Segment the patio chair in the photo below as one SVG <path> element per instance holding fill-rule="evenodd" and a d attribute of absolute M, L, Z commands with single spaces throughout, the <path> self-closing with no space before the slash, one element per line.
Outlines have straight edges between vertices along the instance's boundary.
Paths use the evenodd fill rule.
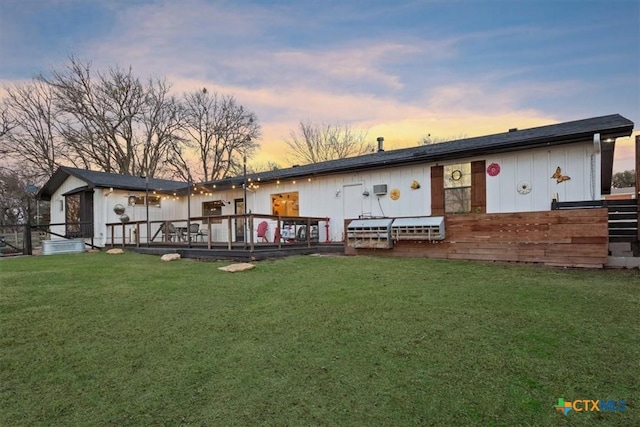
<path fill-rule="evenodd" d="M 173 241 L 178 237 L 177 230 L 173 223 L 165 223 L 161 226 L 161 230 L 163 234 L 163 241 Z"/>
<path fill-rule="evenodd" d="M 191 223 L 189 226 L 189 238 L 195 240 L 199 235 L 201 238 L 201 242 L 202 240 L 202 235 L 200 232 L 199 228 L 200 224 L 196 223 Z"/>
<path fill-rule="evenodd" d="M 266 235 L 268 229 L 268 225 L 267 221 L 263 221 L 258 224 L 257 231 L 257 237 L 263 242 L 269 242 L 269 241 Z"/>

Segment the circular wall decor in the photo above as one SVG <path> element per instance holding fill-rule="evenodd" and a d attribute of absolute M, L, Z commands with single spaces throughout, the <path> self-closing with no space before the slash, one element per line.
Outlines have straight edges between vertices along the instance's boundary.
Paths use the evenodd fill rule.
<path fill-rule="evenodd" d="M 390 192 L 390 196 L 391 200 L 398 200 L 400 197 L 400 190 L 398 189 L 392 189 Z"/>
<path fill-rule="evenodd" d="M 122 214 L 119 219 L 123 223 L 128 223 L 130 220 L 129 216 L 126 214 Z"/>
<path fill-rule="evenodd" d="M 113 208 L 114 212 L 118 215 L 120 215 L 124 214 L 125 210 L 125 207 L 121 204 L 116 204 Z"/>
<path fill-rule="evenodd" d="M 451 176 L 452 180 L 457 181 L 461 179 L 463 174 L 462 175 L 462 171 L 458 170 L 454 170 L 451 174 Z"/>
<path fill-rule="evenodd" d="M 487 168 L 487 174 L 490 176 L 497 176 L 500 172 L 500 166 L 496 163 L 491 163 Z"/>
<path fill-rule="evenodd" d="M 518 185 L 517 190 L 519 194 L 524 195 L 529 194 L 531 191 L 531 184 L 527 181 L 521 181 Z"/>

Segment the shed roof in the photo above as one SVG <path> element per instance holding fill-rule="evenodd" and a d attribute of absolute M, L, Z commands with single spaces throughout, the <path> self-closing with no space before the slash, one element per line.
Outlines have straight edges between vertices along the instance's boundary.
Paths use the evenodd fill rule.
<path fill-rule="evenodd" d="M 98 188 L 113 188 L 138 191 L 145 191 L 147 187 L 146 178 L 138 176 L 116 174 L 61 166 L 47 182 L 38 192 L 38 197 L 43 200 L 49 200 L 53 194 L 69 176 L 73 176 L 87 183 L 87 189 Z M 186 188 L 187 183 L 162 179 L 150 178 L 148 184 L 149 190 L 156 191 L 178 191 Z"/>

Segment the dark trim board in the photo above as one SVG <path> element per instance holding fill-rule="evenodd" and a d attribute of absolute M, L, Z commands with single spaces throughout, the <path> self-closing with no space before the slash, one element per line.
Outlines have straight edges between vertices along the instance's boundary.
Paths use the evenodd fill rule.
<path fill-rule="evenodd" d="M 298 255 L 325 254 L 344 254 L 344 246 L 341 242 L 337 244 L 325 244 L 308 247 L 306 245 L 294 246 L 289 246 L 278 249 L 275 245 L 271 247 L 263 247 L 253 251 L 242 249 L 217 249 L 173 247 L 157 247 L 131 248 L 137 253 L 161 256 L 165 254 L 178 253 L 183 258 L 209 260 L 227 260 L 249 262 Z"/>

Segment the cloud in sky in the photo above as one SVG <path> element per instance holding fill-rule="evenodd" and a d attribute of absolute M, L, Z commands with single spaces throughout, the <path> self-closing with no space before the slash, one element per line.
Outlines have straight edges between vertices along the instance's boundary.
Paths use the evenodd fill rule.
<path fill-rule="evenodd" d="M 132 66 L 138 76 L 166 76 L 177 93 L 206 88 L 231 95 L 257 114 L 263 126 L 261 158 L 278 161 L 285 157 L 283 140 L 300 120 L 343 123 L 369 130 L 370 139 L 383 135 L 388 148 L 411 146 L 428 133 L 440 137 L 464 135 L 473 136 L 614 113 L 640 123 L 640 4 L 636 0 L 590 1 L 577 6 L 572 2 L 508 1 L 462 2 L 373 1 L 366 3 L 351 1 L 221 1 L 119 0 L 88 2 L 81 0 L 10 0 L 0 4 L 1 51 L 0 80 L 21 80 L 65 63 L 68 54 L 93 61 L 95 67 Z M 629 152 L 619 143 L 615 169 L 621 169 Z"/>

